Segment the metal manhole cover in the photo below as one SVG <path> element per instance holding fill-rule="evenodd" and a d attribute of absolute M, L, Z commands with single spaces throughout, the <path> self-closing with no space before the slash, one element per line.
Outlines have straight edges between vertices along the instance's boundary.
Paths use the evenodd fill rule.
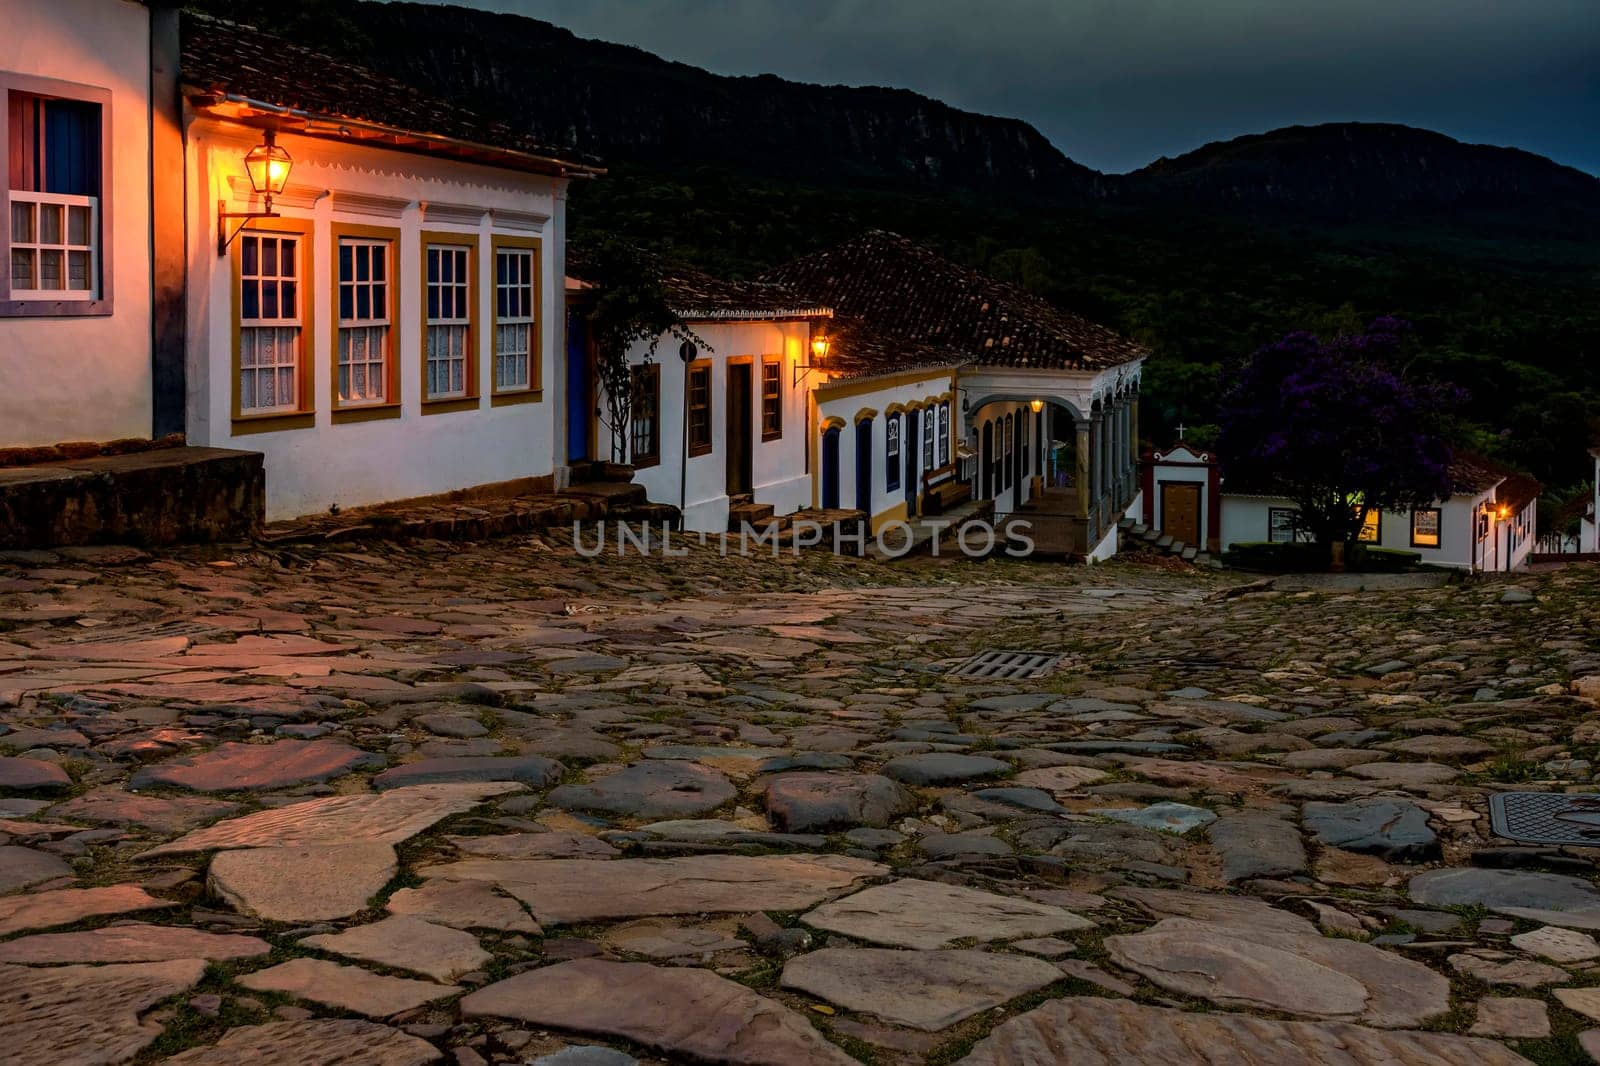
<path fill-rule="evenodd" d="M 1523 843 L 1561 845 L 1600 846 L 1600 794 L 1508 792 L 1490 795 L 1489 802 L 1492 829 L 1495 834 Z"/>
<path fill-rule="evenodd" d="M 981 653 L 951 669 L 950 676 L 987 679 L 1029 680 L 1045 676 L 1061 662 L 1063 655 L 1019 650 L 992 650 Z"/>

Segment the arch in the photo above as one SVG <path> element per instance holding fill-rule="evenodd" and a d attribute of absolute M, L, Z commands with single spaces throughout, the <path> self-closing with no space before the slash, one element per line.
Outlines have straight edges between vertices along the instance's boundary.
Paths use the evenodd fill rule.
<path fill-rule="evenodd" d="M 898 415 L 904 413 L 907 409 L 906 404 L 897 401 L 888 405 L 885 409 L 884 413 L 888 416 Z"/>
<path fill-rule="evenodd" d="M 842 430 L 846 424 L 843 418 L 836 416 L 829 416 L 822 420 L 819 426 L 820 431 L 825 434 L 831 430 Z"/>
<path fill-rule="evenodd" d="M 863 407 L 855 413 L 852 422 L 859 423 L 865 420 L 870 420 L 876 417 L 878 413 L 876 410 L 869 407 Z"/>

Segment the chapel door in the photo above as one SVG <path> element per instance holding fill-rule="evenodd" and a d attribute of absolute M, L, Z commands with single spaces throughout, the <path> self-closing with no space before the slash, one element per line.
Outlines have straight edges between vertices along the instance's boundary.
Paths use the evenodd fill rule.
<path fill-rule="evenodd" d="M 1197 483 L 1165 483 L 1161 486 L 1162 512 L 1162 532 L 1187 545 L 1198 546 L 1200 541 L 1200 504 L 1201 486 Z"/>

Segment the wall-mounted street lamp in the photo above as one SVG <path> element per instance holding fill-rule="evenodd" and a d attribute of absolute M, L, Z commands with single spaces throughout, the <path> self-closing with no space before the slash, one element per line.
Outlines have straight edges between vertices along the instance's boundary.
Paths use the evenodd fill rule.
<path fill-rule="evenodd" d="M 1032 412 L 1036 414 L 1040 413 L 1043 409 L 1044 405 L 1044 400 L 1037 398 L 1030 401 L 1029 406 Z"/>
<path fill-rule="evenodd" d="M 832 340 L 826 333 L 818 333 L 811 341 L 812 363 L 796 363 L 792 384 L 797 387 L 812 370 L 827 371 L 827 358 L 832 346 Z"/>
<path fill-rule="evenodd" d="M 264 198 L 265 210 L 258 212 L 227 212 L 225 199 L 218 200 L 217 249 L 219 257 L 225 255 L 227 248 L 250 220 L 281 217 L 272 208 L 273 197 L 283 194 L 292 165 L 292 158 L 286 150 L 276 145 L 274 131 L 266 130 L 262 144 L 256 146 L 247 153 L 244 160 L 247 175 L 254 193 Z M 241 220 L 231 235 L 226 232 L 226 222 L 230 219 Z"/>

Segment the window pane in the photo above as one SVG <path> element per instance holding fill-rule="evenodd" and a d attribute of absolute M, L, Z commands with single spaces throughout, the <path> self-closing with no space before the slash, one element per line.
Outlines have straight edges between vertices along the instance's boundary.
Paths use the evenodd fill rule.
<path fill-rule="evenodd" d="M 371 317 L 372 310 L 370 289 L 365 286 L 359 286 L 356 291 L 355 313 L 357 318 L 365 320 Z"/>
<path fill-rule="evenodd" d="M 386 271 L 387 245 L 379 245 L 371 248 L 372 260 L 372 278 L 376 281 L 386 281 Z"/>
<path fill-rule="evenodd" d="M 279 317 L 278 308 L 278 286 L 273 283 L 263 283 L 261 297 L 261 317 L 265 319 L 274 319 Z"/>
<path fill-rule="evenodd" d="M 254 276 L 258 274 L 258 267 L 259 257 L 258 252 L 259 238 L 245 235 L 242 239 L 241 254 L 241 273 L 246 276 Z"/>
<path fill-rule="evenodd" d="M 36 253 L 30 250 L 13 249 L 11 260 L 11 275 L 13 288 L 20 289 L 32 289 L 36 287 L 35 273 Z"/>
<path fill-rule="evenodd" d="M 38 206 L 39 224 L 39 243 L 52 244 L 62 244 L 63 227 L 62 222 L 63 207 L 58 204 L 42 204 Z"/>
<path fill-rule="evenodd" d="M 35 220 L 34 205 L 27 203 L 12 203 L 12 241 L 20 243 L 33 243 L 35 239 Z"/>
<path fill-rule="evenodd" d="M 297 283 L 293 281 L 283 281 L 280 286 L 281 294 L 281 304 L 280 311 L 281 317 L 291 319 L 297 317 Z"/>
<path fill-rule="evenodd" d="M 341 280 L 349 280 L 352 276 L 354 249 L 348 242 L 341 242 L 339 248 L 339 270 Z"/>
<path fill-rule="evenodd" d="M 241 319 L 248 320 L 255 320 L 260 318 L 259 295 L 259 283 L 248 281 L 242 283 L 241 298 Z"/>
<path fill-rule="evenodd" d="M 73 290 L 84 291 L 89 290 L 89 256 L 87 252 L 79 251 L 70 251 L 68 255 L 69 288 Z"/>
<path fill-rule="evenodd" d="M 64 288 L 64 277 L 61 251 L 41 250 L 39 254 L 39 288 L 43 290 L 58 290 Z"/>
<path fill-rule="evenodd" d="M 270 277 L 278 275 L 278 240 L 270 238 L 263 238 L 261 242 L 262 248 L 262 255 L 261 276 Z"/>
<path fill-rule="evenodd" d="M 90 211 L 88 207 L 80 206 L 71 206 L 68 213 L 68 242 L 73 245 L 86 246 L 90 243 Z"/>

